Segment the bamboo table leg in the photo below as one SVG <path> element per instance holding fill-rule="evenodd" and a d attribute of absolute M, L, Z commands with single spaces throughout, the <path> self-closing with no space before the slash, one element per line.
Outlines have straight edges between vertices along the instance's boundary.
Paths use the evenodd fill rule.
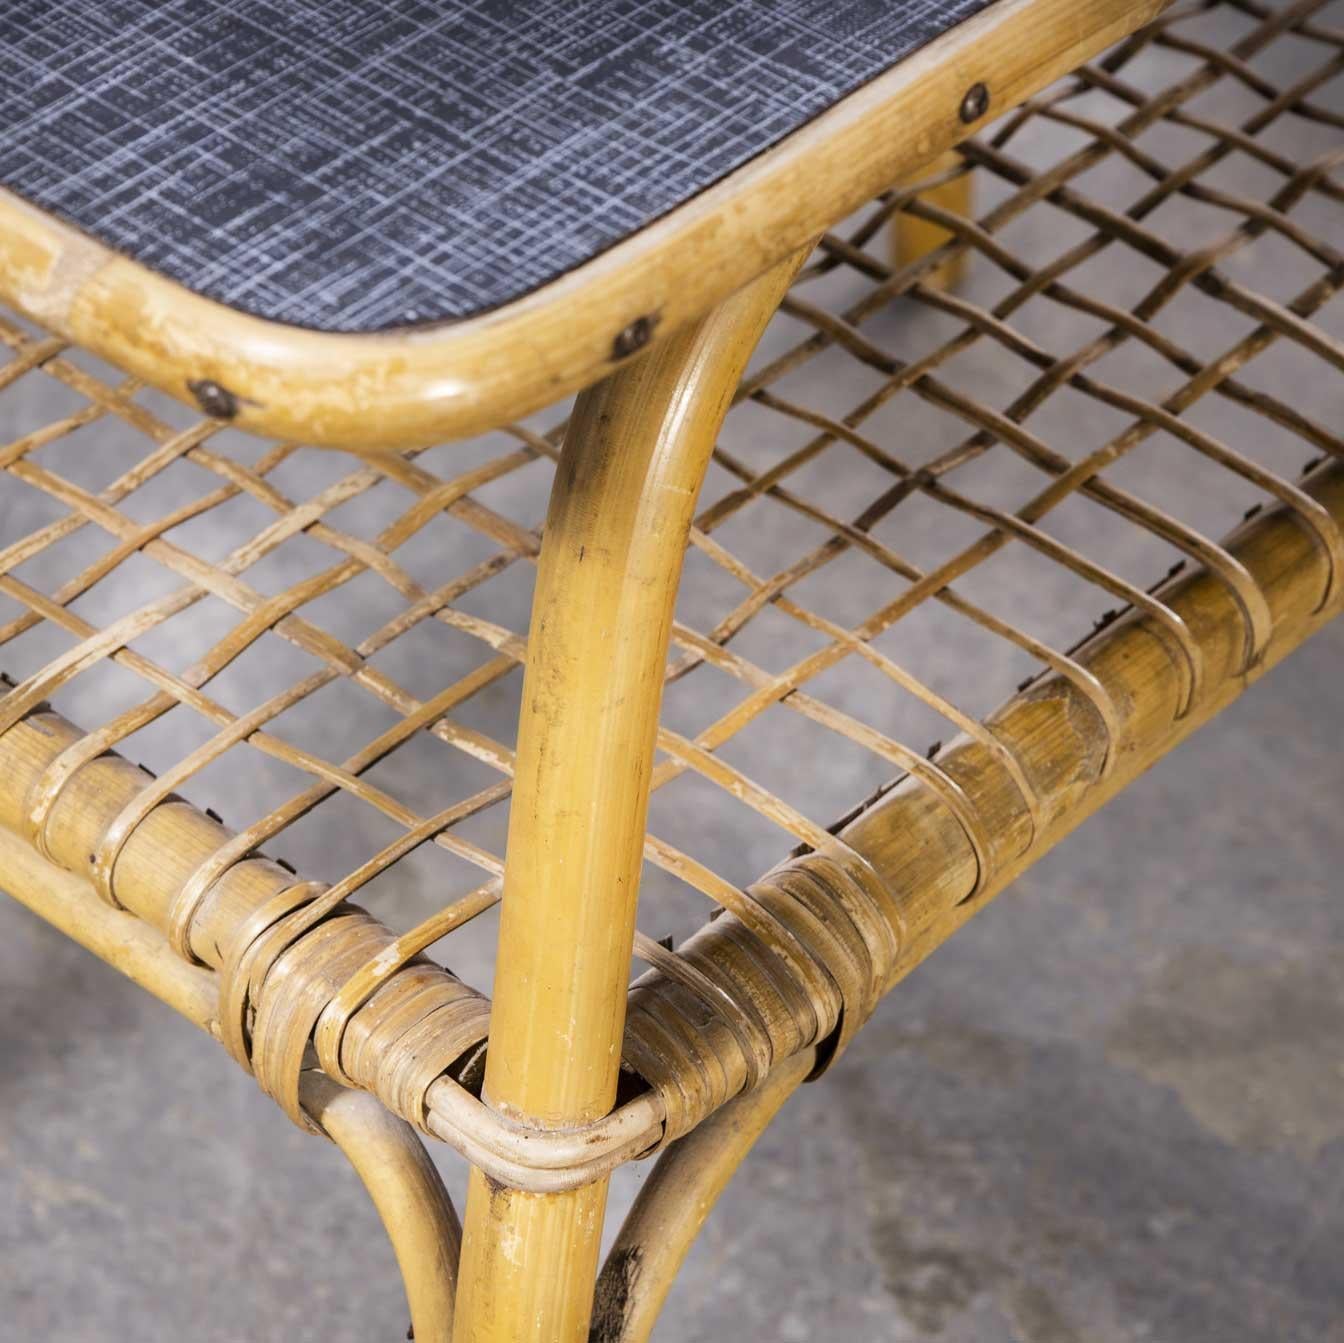
<path fill-rule="evenodd" d="M 485 1092 L 491 1106 L 532 1126 L 564 1128 L 598 1119 L 614 1104 L 653 754 L 673 605 L 694 504 L 721 422 L 752 350 L 804 255 L 800 252 L 699 321 L 581 395 L 568 432 L 548 511 L 533 607 L 511 813 Z M 456 1323 L 456 1343 L 579 1343 L 587 1336 L 606 1193 L 606 1179 L 564 1193 L 536 1194 L 503 1187 L 473 1171 L 468 1198 Z"/>
<path fill-rule="evenodd" d="M 899 269 L 919 260 L 951 240 L 955 235 L 934 220 L 903 211 L 895 215 L 890 226 L 890 247 L 893 269 Z M 964 171 L 921 192 L 917 199 L 922 203 L 950 213 L 969 218 L 973 211 L 973 186 L 970 171 Z M 923 284 L 938 289 L 955 289 L 965 278 L 970 259 L 970 251 L 963 251 L 960 255 L 940 265 L 924 277 Z M 917 181 L 921 181 L 944 177 L 962 167 L 961 155 L 949 150 L 920 171 Z"/>

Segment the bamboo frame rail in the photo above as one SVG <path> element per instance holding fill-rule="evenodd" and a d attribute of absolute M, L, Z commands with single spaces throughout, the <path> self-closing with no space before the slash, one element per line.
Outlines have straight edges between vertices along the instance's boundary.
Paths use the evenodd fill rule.
<path fill-rule="evenodd" d="M 537 1191 L 574 1187 L 657 1145 L 664 1118 L 655 1098 L 646 1097 L 593 1124 L 549 1133 L 496 1114 L 449 1076 L 434 1075 L 404 1116 L 450 1144 L 486 1173 Z M 169 802 L 149 813 L 135 835 L 127 859 L 146 879 L 119 886 L 120 905 L 150 926 L 166 932 L 166 913 L 190 874 L 230 844 L 231 834 L 215 820 L 179 802 Z M 62 871 L 84 878 L 83 854 L 97 844 L 93 832 L 101 817 L 118 812 L 146 788 L 147 773 L 114 755 L 95 760 L 66 782 L 46 836 L 45 857 Z M 201 955 L 200 965 L 217 971 L 224 967 L 225 919 L 231 916 L 245 925 L 256 909 L 266 910 L 292 893 L 310 895 L 310 888 L 274 863 L 253 859 L 229 868 L 220 876 L 193 926 L 193 945 Z M 0 740 L 0 766 L 9 776 L 0 790 L 0 825 L 20 832 L 19 803 L 34 792 L 59 754 L 86 739 L 78 728 L 48 711 L 17 722 Z M 485 1006 L 484 1001 L 446 973 L 416 965 L 414 988 L 437 988 L 450 1001 Z M 397 938 L 363 911 L 345 904 L 345 926 L 385 949 L 395 947 Z M 377 1090 L 383 1079 L 373 1059 L 370 1072 L 347 1074 L 350 1084 L 367 1085 L 389 1106 L 397 1106 L 396 1093 Z M 219 986 L 213 979 L 215 1002 L 199 1024 L 224 1041 Z M 349 1037 L 356 1043 L 377 1031 L 377 1025 L 355 1015 Z M 451 1037 L 451 1049 L 469 1053 L 481 1035 L 475 1031 L 462 1039 Z"/>
<path fill-rule="evenodd" d="M 393 1234 L 420 1338 L 557 1341 L 591 1338 L 644 1340 L 690 1240 L 757 1133 L 797 1084 L 830 1068 L 890 988 L 1063 836 L 1335 615 L 1344 603 L 1344 444 L 1332 395 L 1344 361 L 1330 306 L 1344 289 L 1344 120 L 1325 93 L 1344 73 L 1344 39 L 1313 0 L 1237 0 L 1225 42 L 1218 4 L 1198 0 L 1173 10 L 920 174 L 906 172 L 864 210 L 693 320 L 662 326 L 652 347 L 585 392 L 567 423 L 514 425 L 483 441 L 343 462 L 287 444 L 253 445 L 216 420 L 196 420 L 38 328 L 44 292 L 0 327 L 0 471 L 29 533 L 0 542 L 0 834 L 0 885 L 211 1032 L 297 1124 L 341 1142 Z M 596 1256 L 610 1171 L 661 1153 L 602 1274 Z M 451 1143 L 473 1166 L 463 1239 L 414 1131 Z M 230 770 L 249 781 L 228 826 L 206 804 Z M 1050 53 L 1094 40 L 1101 9 L 1088 6 L 1077 34 L 1052 33 Z M 1287 38 L 1306 56 L 1288 74 L 1265 58 Z M 1233 160 L 1255 164 L 1259 196 L 1236 189 Z M 496 911 L 495 962 L 478 951 Z M 1298 369 L 1292 397 L 1275 370 Z"/>

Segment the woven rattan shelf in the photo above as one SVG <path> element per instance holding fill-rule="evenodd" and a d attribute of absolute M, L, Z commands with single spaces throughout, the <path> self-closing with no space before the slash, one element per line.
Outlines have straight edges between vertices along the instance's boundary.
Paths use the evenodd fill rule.
<path fill-rule="evenodd" d="M 537 292 L 462 324 L 359 335 L 289 329 L 193 293 L 14 196 L 0 200 L 0 467 L 0 668 L 0 886 L 213 1033 L 296 1123 L 337 1140 L 375 1193 L 406 1275 L 417 1338 L 579 1340 L 607 1341 L 645 1339 L 708 1204 L 791 1089 L 826 1069 L 897 982 L 1052 845 L 1338 612 L 1344 599 L 1344 325 L 1344 12 L 1321 1 L 1197 0 L 1150 20 L 1155 5 L 999 0 L 692 200 Z M 610 1169 L 664 1148 L 600 1278 L 596 1251 Z M 475 1167 L 464 1240 L 414 1128 L 454 1145 Z M 1277 393 L 1289 360 L 1319 392 L 1309 404 Z"/>

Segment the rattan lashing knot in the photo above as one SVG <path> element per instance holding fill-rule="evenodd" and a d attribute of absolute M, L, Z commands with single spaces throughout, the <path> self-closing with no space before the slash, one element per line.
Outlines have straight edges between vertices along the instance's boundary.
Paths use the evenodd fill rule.
<path fill-rule="evenodd" d="M 893 969 L 906 940 L 906 927 L 901 908 L 866 859 L 838 840 L 833 854 L 814 852 L 789 861 L 770 872 L 756 885 L 781 893 L 808 910 L 836 936 L 836 949 L 822 962 L 839 989 L 839 1008 L 829 1033 L 818 1036 L 817 1063 L 811 1077 L 820 1076 L 844 1050 L 857 1031 L 868 1020 L 889 983 Z M 769 894 L 762 893 L 762 901 L 769 909 L 773 903 Z"/>
<path fill-rule="evenodd" d="M 907 935 L 899 905 L 863 858 L 837 839 L 832 852 L 811 852 L 784 863 L 746 891 L 742 908 L 703 927 L 676 952 L 651 958 L 655 967 L 632 988 L 624 1047 L 625 1062 L 657 1095 L 666 1113 L 664 1142 L 682 1135 L 737 1093 L 750 1087 L 780 1061 L 812 1045 L 818 1045 L 817 1076 L 837 1057 L 870 1014 L 888 984 Z"/>
<path fill-rule="evenodd" d="M 321 1132 L 300 1105 L 300 1077 L 305 1067 L 315 1064 L 342 1083 L 372 1091 L 394 1111 L 429 1132 L 425 1098 L 432 1082 L 485 1038 L 489 1003 L 478 993 L 419 956 L 399 957 L 391 934 L 363 911 L 344 903 L 342 888 L 302 881 L 277 893 L 240 924 L 220 967 L 220 1022 L 224 1044 L 295 1123 L 310 1132 Z M 341 992 L 366 966 L 382 958 L 388 960 L 388 972 L 378 990 L 351 1001 Z M 336 1013 L 336 1029 L 319 1033 L 319 1023 Z"/>

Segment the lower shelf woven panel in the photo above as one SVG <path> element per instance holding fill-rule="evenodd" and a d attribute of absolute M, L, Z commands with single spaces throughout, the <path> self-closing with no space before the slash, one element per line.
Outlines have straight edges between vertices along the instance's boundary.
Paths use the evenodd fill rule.
<path fill-rule="evenodd" d="M 797 280 L 740 391 L 699 505 L 673 637 L 651 811 L 626 1049 L 630 1088 L 664 1138 L 681 1134 L 783 1059 L 818 1044 L 826 1061 L 860 1027 L 883 992 L 1068 830 L 1339 609 L 1344 570 L 1341 404 L 1341 36 L 1313 10 L 1184 6 L 973 142 L 932 183 L 973 174 L 975 220 L 948 215 L 912 182 L 826 238 Z M 289 444 L 264 445 L 188 413 L 12 316 L 0 323 L 0 461 L 6 476 L 0 540 L 0 661 L 14 686 L 0 708 L 0 826 L 219 973 L 218 1034 L 297 1121 L 304 1061 L 372 1091 L 411 1121 L 458 1141 L 486 1036 L 494 929 L 533 567 L 561 426 L 545 420 L 463 443 L 366 463 Z M 896 215 L 950 230 L 947 247 L 905 266 L 886 251 Z M 603 1150 L 612 1162 L 649 1146 L 649 1130 L 634 1122 Z M 959 256 L 971 264 L 954 291 L 936 282 Z"/>

